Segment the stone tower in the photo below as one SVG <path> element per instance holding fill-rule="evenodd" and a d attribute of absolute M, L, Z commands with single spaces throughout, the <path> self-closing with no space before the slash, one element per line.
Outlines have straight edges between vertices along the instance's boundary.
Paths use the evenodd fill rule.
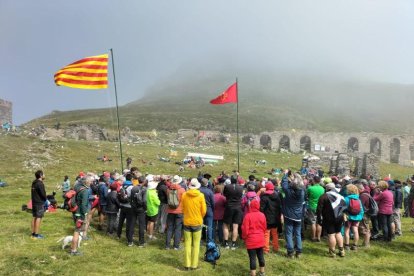
<path fill-rule="evenodd" d="M 7 122 L 11 124 L 13 123 L 12 120 L 12 102 L 7 101 L 2 99 L 0 99 L 0 124 L 6 123 Z"/>

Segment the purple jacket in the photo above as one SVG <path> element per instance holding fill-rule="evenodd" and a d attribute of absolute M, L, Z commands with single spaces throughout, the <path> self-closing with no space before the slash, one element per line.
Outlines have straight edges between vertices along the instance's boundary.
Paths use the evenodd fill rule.
<path fill-rule="evenodd" d="M 388 190 L 386 190 L 373 196 L 374 200 L 378 203 L 378 209 L 379 207 L 378 213 L 381 214 L 388 215 L 392 215 L 393 213 L 393 211 L 394 201 L 392 192 Z"/>

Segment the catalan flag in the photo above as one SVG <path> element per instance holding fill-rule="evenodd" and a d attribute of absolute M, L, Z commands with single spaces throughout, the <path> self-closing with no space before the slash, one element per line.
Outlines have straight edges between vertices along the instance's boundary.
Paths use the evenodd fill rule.
<path fill-rule="evenodd" d="M 107 88 L 108 84 L 107 70 L 108 66 L 108 53 L 103 55 L 93 56 L 84 58 L 69 65 L 61 69 L 55 73 L 54 78 L 56 85 L 61 86 L 66 86 L 74 88 L 87 89 L 100 89 Z"/>

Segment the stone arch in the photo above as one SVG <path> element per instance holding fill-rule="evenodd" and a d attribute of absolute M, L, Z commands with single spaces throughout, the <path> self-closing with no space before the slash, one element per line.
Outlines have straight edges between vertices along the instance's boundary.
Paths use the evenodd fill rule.
<path fill-rule="evenodd" d="M 242 143 L 249 145 L 253 143 L 254 143 L 254 137 L 251 135 L 245 135 L 247 136 L 243 136 L 242 139 Z"/>
<path fill-rule="evenodd" d="M 302 136 L 300 140 L 300 149 L 302 150 L 309 151 L 310 153 L 311 149 L 311 139 L 310 137 L 305 135 L 306 136 Z"/>
<path fill-rule="evenodd" d="M 285 150 L 290 151 L 290 138 L 288 136 L 284 135 L 280 138 L 279 143 L 279 150 Z"/>
<path fill-rule="evenodd" d="M 269 135 L 265 134 L 260 137 L 260 144 L 263 148 L 264 149 L 271 149 L 272 145 L 271 137 Z"/>
<path fill-rule="evenodd" d="M 410 160 L 412 160 L 413 162 L 414 158 L 414 141 L 410 144 L 409 148 L 410 152 Z"/>
<path fill-rule="evenodd" d="M 391 140 L 390 147 L 390 162 L 393 163 L 399 163 L 400 147 L 400 141 L 398 138 L 394 138 Z"/>
<path fill-rule="evenodd" d="M 379 138 L 375 137 L 370 140 L 370 153 L 372 153 L 378 156 L 381 156 L 381 142 Z"/>
<path fill-rule="evenodd" d="M 87 140 L 87 130 L 85 129 L 79 129 L 78 132 L 78 140 Z"/>
<path fill-rule="evenodd" d="M 347 151 L 350 152 L 358 152 L 359 150 L 359 142 L 357 138 L 356 137 L 352 137 L 348 139 L 348 144 Z"/>

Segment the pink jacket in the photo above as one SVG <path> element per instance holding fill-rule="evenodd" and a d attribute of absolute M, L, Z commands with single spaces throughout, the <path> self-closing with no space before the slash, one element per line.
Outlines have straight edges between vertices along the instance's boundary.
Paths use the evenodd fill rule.
<path fill-rule="evenodd" d="M 378 203 L 378 213 L 381 214 L 388 215 L 392 215 L 393 213 L 394 200 L 392 192 L 390 190 L 386 190 L 377 194 L 373 196 L 374 200 Z"/>

